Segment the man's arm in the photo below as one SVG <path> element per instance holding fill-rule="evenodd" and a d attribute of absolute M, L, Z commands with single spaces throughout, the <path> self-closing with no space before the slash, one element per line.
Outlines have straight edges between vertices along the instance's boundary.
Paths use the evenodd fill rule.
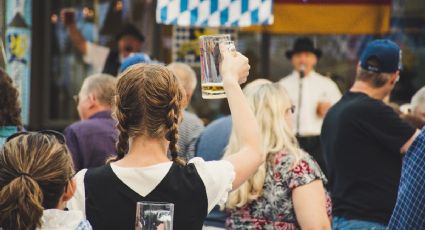
<path fill-rule="evenodd" d="M 72 43 L 78 50 L 83 56 L 84 63 L 90 64 L 94 68 L 95 72 L 101 72 L 103 69 L 108 55 L 110 50 L 106 47 L 96 45 L 86 40 L 82 34 L 77 27 L 75 21 L 65 21 L 64 13 L 61 11 L 61 18 L 64 25 L 67 29 Z"/>
<path fill-rule="evenodd" d="M 399 116 L 393 109 L 382 102 L 374 102 L 372 101 L 357 112 L 360 114 L 367 114 L 367 116 L 362 116 L 363 121 L 357 121 L 358 125 L 365 128 L 364 129 L 383 146 L 385 146 L 392 152 L 401 153 L 405 153 L 413 142 L 419 133 L 418 130 L 402 120 Z"/>
<path fill-rule="evenodd" d="M 82 55 L 86 55 L 87 51 L 87 44 L 85 39 L 81 33 L 78 29 L 75 23 L 72 24 L 67 26 L 67 27 L 70 37 L 72 43 L 79 51 Z"/>
<path fill-rule="evenodd" d="M 60 16 L 61 16 L 61 20 L 63 24 L 67 29 L 69 33 L 70 37 L 70 39 L 73 44 L 79 51 L 82 55 L 86 55 L 87 51 L 86 42 L 86 40 L 78 29 L 76 25 L 75 20 L 67 20 L 67 18 L 65 16 L 65 12 L 63 11 L 61 11 Z"/>
<path fill-rule="evenodd" d="M 403 146 L 401 147 L 400 152 L 404 154 L 405 153 L 406 153 L 411 145 L 420 133 L 421 132 L 417 129 L 415 132 Z"/>
<path fill-rule="evenodd" d="M 329 110 L 341 97 L 342 96 L 336 83 L 329 79 L 329 83 L 327 91 L 328 97 L 327 95 L 326 101 L 319 101 L 316 108 L 316 114 L 317 114 L 319 118 L 324 118 L 326 114 Z"/>

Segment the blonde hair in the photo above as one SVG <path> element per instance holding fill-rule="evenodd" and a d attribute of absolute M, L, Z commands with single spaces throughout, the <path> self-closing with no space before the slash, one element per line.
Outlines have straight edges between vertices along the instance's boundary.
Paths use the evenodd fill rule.
<path fill-rule="evenodd" d="M 292 165 L 295 166 L 299 161 L 304 153 L 299 148 L 296 138 L 287 123 L 284 117 L 292 105 L 290 100 L 284 88 L 279 83 L 268 83 L 259 85 L 248 86 L 243 90 L 248 102 L 256 117 L 262 136 L 263 148 L 266 152 L 265 161 L 259 168 L 255 174 L 244 183 L 236 190 L 230 193 L 226 208 L 232 208 L 241 207 L 248 203 L 256 199 L 262 195 L 267 168 L 273 166 L 273 159 L 276 153 L 285 150 L 288 152 Z M 224 155 L 229 155 L 238 151 L 239 147 L 234 131 L 232 131 L 228 147 Z"/>
<path fill-rule="evenodd" d="M 50 135 L 35 133 L 28 133 L 14 138 L 5 144 L 0 152 L 0 228 L 9 229 L 34 229 L 41 226 L 41 219 L 44 209 L 51 209 L 56 208 L 59 202 L 60 198 L 64 192 L 69 181 L 74 173 L 71 156 L 68 150 L 64 144 L 60 144 L 57 139 Z"/>
<path fill-rule="evenodd" d="M 117 127 L 119 133 L 117 147 L 117 156 L 116 160 L 122 159 L 127 153 L 129 146 L 129 138 L 144 135 L 154 138 L 159 138 L 164 137 L 170 142 L 169 147 L 173 161 L 184 166 L 185 162 L 178 156 L 177 142 L 178 138 L 178 126 L 181 116 L 183 94 L 183 90 L 177 79 L 170 70 L 163 66 L 152 64 L 135 64 L 126 69 L 118 78 L 117 87 L 117 94 L 115 98 L 115 104 L 113 108 L 113 115 L 118 122 Z"/>

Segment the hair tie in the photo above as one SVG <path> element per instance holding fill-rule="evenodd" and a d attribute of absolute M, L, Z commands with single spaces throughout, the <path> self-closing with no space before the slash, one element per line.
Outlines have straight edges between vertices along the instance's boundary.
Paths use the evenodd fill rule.
<path fill-rule="evenodd" d="M 26 176 L 32 178 L 32 175 L 29 174 L 24 172 L 19 173 L 19 176 Z"/>

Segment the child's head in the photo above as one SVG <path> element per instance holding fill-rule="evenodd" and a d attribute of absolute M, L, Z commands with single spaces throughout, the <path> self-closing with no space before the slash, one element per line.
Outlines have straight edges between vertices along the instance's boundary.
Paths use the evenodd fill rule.
<path fill-rule="evenodd" d="M 40 226 L 42 214 L 44 209 L 64 208 L 65 202 L 71 198 L 75 190 L 75 183 L 72 179 L 74 172 L 71 156 L 67 148 L 64 143 L 64 138 L 58 133 L 51 132 L 35 133 L 21 133 L 8 140 L 0 151 L 0 227 L 7 229 L 33 229 Z"/>
<path fill-rule="evenodd" d="M 184 94 L 183 89 L 178 80 L 169 69 L 163 66 L 151 64 L 135 64 L 120 75 L 117 85 L 117 92 L 114 111 L 114 115 L 118 122 L 117 127 L 120 133 L 117 148 L 118 159 L 122 159 L 128 150 L 129 144 L 129 138 L 133 138 L 139 136 L 144 136 L 150 138 L 166 139 L 170 142 L 169 147 L 174 161 L 178 163 L 183 163 L 177 156 L 177 149 L 176 145 L 178 137 L 178 124 L 181 117 L 182 101 Z"/>

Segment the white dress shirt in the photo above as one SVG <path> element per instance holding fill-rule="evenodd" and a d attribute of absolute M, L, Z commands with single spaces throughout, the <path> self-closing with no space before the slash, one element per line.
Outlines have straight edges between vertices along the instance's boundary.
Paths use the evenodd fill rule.
<path fill-rule="evenodd" d="M 101 73 L 103 69 L 110 51 L 111 50 L 107 47 L 101 46 L 87 41 L 86 44 L 86 53 L 83 57 L 84 62 L 90 65 L 91 65 L 94 70 L 95 73 Z"/>
<path fill-rule="evenodd" d="M 83 57 L 83 61 L 87 64 L 91 65 L 95 73 L 101 73 L 103 70 L 110 52 L 110 48 L 92 43 L 93 42 L 86 41 L 86 53 Z M 145 55 L 146 62 L 147 61 L 151 61 L 149 56 L 147 54 L 140 52 L 132 52 L 127 58 L 130 57 L 135 54 L 141 54 Z M 119 55 L 119 62 L 122 63 L 126 58 L 124 58 L 120 53 Z"/>
<path fill-rule="evenodd" d="M 317 106 L 319 102 L 327 102 L 333 105 L 341 98 L 341 93 L 335 83 L 330 79 L 321 75 L 314 71 L 312 71 L 302 79 L 303 88 L 302 89 L 302 99 L 301 108 L 298 108 L 299 90 L 300 77 L 298 71 L 294 71 L 290 74 L 279 81 L 286 89 L 293 104 L 297 107 L 294 116 L 294 130 L 298 130 L 300 136 L 315 136 L 320 135 L 321 127 L 323 122 L 323 118 L 320 118 L 317 114 Z M 300 128 L 297 127 L 296 120 L 300 111 Z"/>

